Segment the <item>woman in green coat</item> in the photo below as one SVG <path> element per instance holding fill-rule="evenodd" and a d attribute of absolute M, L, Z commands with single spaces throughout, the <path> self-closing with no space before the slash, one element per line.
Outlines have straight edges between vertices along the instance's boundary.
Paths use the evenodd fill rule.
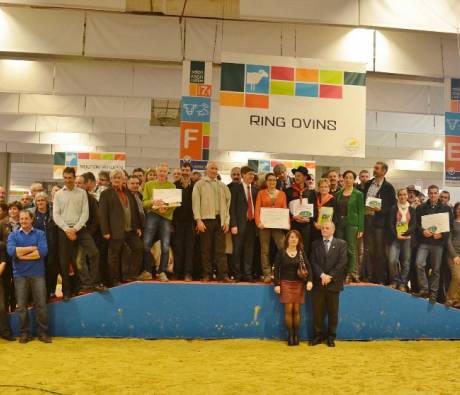
<path fill-rule="evenodd" d="M 347 241 L 347 253 L 348 257 L 346 283 L 359 282 L 359 274 L 360 270 L 358 260 L 357 240 L 363 236 L 364 226 L 364 198 L 362 193 L 354 187 L 356 175 L 353 171 L 348 170 L 343 173 L 344 184 L 344 188 L 337 193 L 336 198 L 336 208 L 334 213 L 336 226 L 336 238 Z"/>

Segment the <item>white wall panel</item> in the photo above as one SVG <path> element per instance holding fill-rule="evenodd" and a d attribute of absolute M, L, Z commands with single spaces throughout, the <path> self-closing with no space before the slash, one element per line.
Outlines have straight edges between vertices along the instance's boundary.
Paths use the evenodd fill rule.
<path fill-rule="evenodd" d="M 180 98 L 182 95 L 181 89 L 182 81 L 182 71 L 181 67 L 168 67 L 139 65 L 135 65 L 133 89 L 133 96 L 163 98 Z"/>
<path fill-rule="evenodd" d="M 383 112 L 379 112 L 377 119 L 377 129 L 382 131 L 405 132 L 413 132 L 431 134 L 435 134 L 435 128 L 434 124 L 435 120 L 433 115 L 413 114 Z M 412 145 L 416 145 L 415 140 Z"/>
<path fill-rule="evenodd" d="M 2 0 L 2 3 L 11 4 L 21 4 L 34 6 L 38 6 L 72 8 L 97 9 L 102 10 L 121 11 L 125 11 L 126 7 L 126 0 Z"/>
<path fill-rule="evenodd" d="M 360 28 L 353 29 L 340 27 L 296 25 L 296 56 L 299 57 L 324 59 L 367 63 L 367 70 L 373 70 L 373 30 Z"/>
<path fill-rule="evenodd" d="M 151 99 L 147 98 L 124 98 L 123 102 L 124 106 L 123 112 L 125 118 L 139 118 L 146 119 L 150 120 L 151 116 L 152 103 Z"/>
<path fill-rule="evenodd" d="M 19 94 L 13 94 L 3 93 L 5 94 L 0 94 L 0 113 L 18 113 L 19 103 Z"/>
<path fill-rule="evenodd" d="M 208 19 L 186 18 L 185 52 L 185 58 L 189 60 L 201 60 L 216 61 L 220 58 L 222 31 L 222 22 L 220 21 Z"/>
<path fill-rule="evenodd" d="M 240 14 L 241 18 L 256 19 L 291 20 L 306 21 L 317 23 L 337 24 L 348 25 L 358 25 L 359 21 L 358 0 L 283 0 L 282 5 L 279 0 L 240 0 Z"/>
<path fill-rule="evenodd" d="M 92 124 L 93 120 L 91 118 L 73 117 L 57 117 L 57 132 L 69 132 L 76 133 L 74 132 L 83 133 L 92 133 Z"/>
<path fill-rule="evenodd" d="M 36 144 L 40 143 L 40 138 L 39 133 L 34 132 L 32 133 L 28 132 L 10 131 L 2 131 L 4 130 L 0 131 L 0 140 L 7 142 L 11 142 L 32 143 L 36 143 Z"/>
<path fill-rule="evenodd" d="M 443 73 L 442 69 L 441 52 L 441 41 L 440 36 L 418 33 L 395 31 L 377 31 L 376 36 L 376 62 L 375 71 L 381 72 L 424 76 L 441 77 Z"/>
<path fill-rule="evenodd" d="M 2 59 L 0 62 L 0 91 L 5 92 L 27 92 L 50 93 L 53 91 L 53 79 L 54 65 L 48 62 Z"/>
<path fill-rule="evenodd" d="M 396 133 L 384 133 L 386 132 L 368 130 L 366 133 L 366 144 L 369 145 L 374 146 L 391 147 L 395 147 L 396 145 Z"/>
<path fill-rule="evenodd" d="M 93 13 L 89 12 L 87 16 L 87 24 L 85 46 L 85 55 L 95 57 L 141 59 L 167 60 L 178 61 L 182 59 L 181 44 L 181 36 L 179 18 L 148 16 L 140 16 L 125 14 L 115 14 Z"/>
<path fill-rule="evenodd" d="M 86 97 L 86 106 L 85 115 L 89 116 L 102 117 L 123 117 L 123 112 L 124 107 L 123 98 L 119 97 L 90 96 Z"/>
<path fill-rule="evenodd" d="M 13 153 L 19 153 L 42 154 L 52 155 L 51 145 L 47 144 L 40 144 L 13 142 L 7 142 L 7 151 Z"/>
<path fill-rule="evenodd" d="M 35 131 L 36 117 L 32 115 L 0 115 L 0 130 L 13 131 L 18 131 L 33 132 Z"/>
<path fill-rule="evenodd" d="M 82 133 L 63 133 L 59 132 L 57 133 L 40 133 L 40 143 L 45 144 L 50 144 L 71 145 L 89 145 L 90 139 L 90 135 Z"/>
<path fill-rule="evenodd" d="M 84 18 L 84 12 L 64 10 L 48 10 L 27 8 L 5 7 L 0 7 L 0 51 L 11 52 L 20 52 L 69 55 L 82 55 Z"/>
<path fill-rule="evenodd" d="M 430 150 L 434 149 L 434 140 L 432 135 L 426 135 L 406 133 L 397 133 L 397 147 L 415 147 L 418 149 L 430 149 Z"/>
<path fill-rule="evenodd" d="M 88 63 L 56 63 L 55 93 L 118 96 L 132 96 L 133 70 L 133 66 L 126 64 L 115 64 L 108 62 L 92 62 Z"/>
<path fill-rule="evenodd" d="M 282 24 L 265 23 L 251 22 L 251 23 L 235 21 L 224 21 L 223 24 L 222 50 L 228 52 L 238 52 L 271 55 L 281 55 L 281 48 Z"/>
<path fill-rule="evenodd" d="M 110 145 L 107 145 L 103 146 L 96 146 L 96 152 L 125 152 L 127 156 L 127 160 L 129 160 L 132 158 L 140 158 L 141 156 L 141 148 L 129 147 L 125 147 L 124 145 L 120 146 Z"/>
<path fill-rule="evenodd" d="M 93 133 L 120 133 L 125 134 L 125 123 L 124 119 L 110 118 L 94 118 L 93 127 Z"/>
<path fill-rule="evenodd" d="M 125 143 L 125 136 L 122 134 L 117 134 L 111 133 L 113 134 L 94 134 L 90 135 L 90 145 L 96 146 L 113 145 L 124 145 Z"/>
<path fill-rule="evenodd" d="M 460 3 L 456 0 L 385 0 L 360 1 L 360 23 L 363 25 L 385 27 L 403 29 L 455 33 L 460 25 Z"/>
<path fill-rule="evenodd" d="M 460 57 L 457 39 L 442 38 L 442 53 L 444 73 L 444 77 L 449 77 L 460 78 Z"/>
<path fill-rule="evenodd" d="M 84 115 L 85 111 L 85 96 L 69 96 L 51 95 L 29 94 L 22 94 L 20 99 L 19 110 L 20 113 L 33 114 L 44 114 L 67 115 Z"/>
<path fill-rule="evenodd" d="M 150 127 L 150 121 L 146 119 L 126 119 L 125 121 L 126 129 L 126 133 L 143 134 L 149 133 Z"/>

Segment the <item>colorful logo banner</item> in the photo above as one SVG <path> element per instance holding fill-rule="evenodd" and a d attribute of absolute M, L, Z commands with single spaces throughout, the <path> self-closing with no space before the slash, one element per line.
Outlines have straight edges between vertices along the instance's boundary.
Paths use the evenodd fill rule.
<path fill-rule="evenodd" d="M 219 135 L 219 149 L 225 150 L 258 151 L 339 156 L 365 157 L 366 69 L 364 64 L 283 57 L 222 53 L 221 77 Z"/>
<path fill-rule="evenodd" d="M 200 61 L 183 61 L 183 75 L 181 111 L 180 158 L 186 159 L 203 160 L 208 160 L 209 156 L 211 109 L 212 79 L 212 63 Z"/>
<path fill-rule="evenodd" d="M 82 174 L 86 172 L 91 172 L 97 176 L 100 171 L 104 170 L 109 172 L 115 169 L 124 169 L 126 162 L 126 153 L 86 153 L 64 152 L 54 152 L 53 173 L 53 179 L 62 179 L 62 173 L 65 167 L 74 167 L 77 174 Z"/>
<path fill-rule="evenodd" d="M 275 166 L 279 164 L 283 164 L 286 167 L 289 177 L 292 177 L 292 169 L 297 168 L 300 166 L 303 166 L 307 168 L 310 175 L 315 179 L 316 173 L 316 162 L 314 161 L 290 160 L 274 159 L 248 159 L 248 166 L 258 173 L 265 173 L 272 172 Z"/>

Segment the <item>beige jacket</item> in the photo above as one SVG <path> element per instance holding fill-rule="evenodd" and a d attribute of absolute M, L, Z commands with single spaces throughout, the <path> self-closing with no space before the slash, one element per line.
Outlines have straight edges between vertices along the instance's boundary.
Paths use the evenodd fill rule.
<path fill-rule="evenodd" d="M 214 198 L 213 197 L 213 192 L 210 179 L 208 177 L 204 177 L 194 185 L 192 196 L 192 206 L 195 220 L 214 219 L 216 211 Z M 219 207 L 217 211 L 219 213 L 221 221 L 221 225 L 229 225 L 230 219 L 229 209 L 230 205 L 231 197 L 230 191 L 226 185 L 220 181 L 217 180 L 219 195 Z"/>

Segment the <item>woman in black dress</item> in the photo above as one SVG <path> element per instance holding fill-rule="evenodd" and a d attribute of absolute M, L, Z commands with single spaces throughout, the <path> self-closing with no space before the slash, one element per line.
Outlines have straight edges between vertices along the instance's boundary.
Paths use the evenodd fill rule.
<path fill-rule="evenodd" d="M 285 322 L 288 332 L 288 345 L 299 345 L 299 331 L 301 318 L 300 313 L 300 305 L 304 304 L 305 294 L 305 288 L 309 291 L 313 288 L 311 267 L 303 248 L 302 238 L 300 234 L 297 230 L 290 230 L 286 235 L 283 248 L 279 250 L 275 262 L 275 292 L 280 295 L 280 302 L 284 304 L 285 314 Z M 299 278 L 298 271 L 302 265 L 307 272 L 307 279 Z"/>

